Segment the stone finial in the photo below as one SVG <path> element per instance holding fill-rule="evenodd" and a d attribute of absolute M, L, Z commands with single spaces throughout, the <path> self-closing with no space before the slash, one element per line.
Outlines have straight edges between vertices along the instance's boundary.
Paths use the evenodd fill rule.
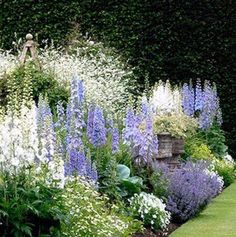
<path fill-rule="evenodd" d="M 26 35 L 26 40 L 32 40 L 33 39 L 33 35 L 29 33 Z"/>

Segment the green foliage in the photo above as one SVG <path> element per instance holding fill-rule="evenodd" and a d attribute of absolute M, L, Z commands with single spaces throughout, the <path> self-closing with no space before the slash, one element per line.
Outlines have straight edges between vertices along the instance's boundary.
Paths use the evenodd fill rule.
<path fill-rule="evenodd" d="M 135 176 L 130 177 L 130 170 L 127 166 L 120 164 L 118 164 L 116 169 L 119 182 L 119 188 L 122 197 L 130 197 L 134 195 L 136 193 L 140 193 L 143 185 L 143 181 L 141 177 Z"/>
<path fill-rule="evenodd" d="M 188 141 L 185 145 L 185 154 L 186 158 L 191 157 L 191 159 L 198 160 L 207 160 L 212 161 L 215 157 L 212 153 L 210 149 L 207 145 L 203 143 L 198 144 L 191 142 L 193 141 Z"/>
<path fill-rule="evenodd" d="M 232 165 L 230 165 L 223 161 L 216 160 L 214 163 L 214 170 L 222 177 L 224 182 L 224 186 L 227 187 L 235 181 L 235 167 Z"/>
<path fill-rule="evenodd" d="M 163 174 L 161 170 L 158 171 L 154 171 L 150 177 L 150 183 L 152 187 L 153 191 L 152 191 L 155 196 L 166 199 L 169 193 L 168 190 L 168 179 Z"/>
<path fill-rule="evenodd" d="M 41 182 L 31 182 L 35 179 L 29 174 L 31 173 L 21 172 L 16 175 L 5 172 L 1 172 L 0 193 L 0 223 L 1 221 L 0 230 L 1 236 L 13 237 L 34 236 L 60 236 L 60 223 L 66 219 L 65 210 L 59 203 L 61 194 L 61 190 L 47 186 Z"/>
<path fill-rule="evenodd" d="M 224 131 L 216 124 L 215 124 L 208 129 L 200 134 L 205 140 L 208 145 L 216 157 L 221 158 L 225 156 L 228 148 L 227 147 L 225 144 L 225 138 Z"/>
<path fill-rule="evenodd" d="M 69 95 L 69 90 L 64 87 L 57 82 L 51 74 L 44 72 L 32 63 L 30 63 L 23 66 L 21 66 L 15 69 L 11 74 L 7 75 L 3 78 L 3 82 L 1 82 L 0 86 L 1 86 L 0 90 L 2 93 L 2 98 L 1 105 L 6 105 L 8 100 L 9 100 L 15 103 L 11 105 L 15 107 L 20 107 L 21 103 L 19 102 L 23 100 L 26 101 L 31 95 L 37 104 L 40 95 L 47 96 L 49 104 L 53 112 L 55 112 L 58 101 L 65 103 L 68 101 Z"/>
<path fill-rule="evenodd" d="M 214 157 L 222 159 L 226 154 L 227 150 L 227 146 L 225 144 L 225 138 L 224 133 L 218 125 L 214 125 L 209 128 L 210 129 L 204 130 L 200 130 L 195 134 L 187 138 L 185 144 L 185 157 L 187 157 L 192 156 L 193 158 L 206 159 L 210 159 Z"/>
<path fill-rule="evenodd" d="M 191 118 L 190 117 L 183 114 L 174 114 L 172 115 L 166 115 L 156 116 L 154 120 L 154 130 L 155 134 L 168 133 L 177 138 L 186 138 L 189 134 L 193 134 L 195 131 L 197 127 L 197 123 L 196 123 L 195 119 Z"/>

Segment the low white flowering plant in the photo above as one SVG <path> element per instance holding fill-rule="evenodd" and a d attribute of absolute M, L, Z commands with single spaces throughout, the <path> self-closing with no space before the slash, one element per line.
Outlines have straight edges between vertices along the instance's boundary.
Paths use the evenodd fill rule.
<path fill-rule="evenodd" d="M 146 227 L 150 227 L 154 230 L 161 230 L 159 229 L 165 230 L 170 222 L 170 214 L 169 212 L 165 210 L 166 206 L 161 199 L 158 198 L 152 194 L 144 193 L 146 192 L 141 192 L 140 194 L 136 194 L 129 200 L 131 209 L 131 212 L 133 216 L 139 219 L 141 219 Z"/>
<path fill-rule="evenodd" d="M 65 190 L 64 194 L 62 196 L 63 202 L 69 215 L 68 222 L 62 225 L 62 230 L 63 236 L 74 237 L 126 237 L 131 236 L 138 231 L 142 231 L 142 226 L 141 222 L 132 218 L 118 213 L 119 207 L 113 205 L 108 208 L 107 203 L 109 199 L 105 196 L 101 196 L 94 188 L 92 183 L 87 182 L 83 177 L 79 177 L 75 178 L 70 178 L 66 181 Z"/>

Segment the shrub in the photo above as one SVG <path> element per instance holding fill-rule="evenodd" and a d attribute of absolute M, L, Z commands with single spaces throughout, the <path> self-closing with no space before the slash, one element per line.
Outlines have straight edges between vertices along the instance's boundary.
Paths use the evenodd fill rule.
<path fill-rule="evenodd" d="M 106 197 L 102 196 L 88 183 L 84 180 L 79 178 L 70 181 L 66 184 L 65 191 L 62 196 L 63 200 L 63 203 L 65 203 L 67 212 L 69 213 L 69 221 L 62 226 L 62 231 L 65 236 L 71 236 L 75 237 L 80 236 L 89 236 L 87 237 L 99 236 L 103 237 L 104 236 L 110 237 L 117 236 L 123 237 L 130 236 L 134 233 L 142 229 L 140 222 L 121 214 L 118 214 L 119 207 L 111 206 L 110 210 L 106 208 L 108 199 Z"/>
<path fill-rule="evenodd" d="M 142 192 L 139 194 L 135 194 L 130 200 L 130 202 L 131 212 L 134 217 L 141 219 L 146 227 L 150 227 L 154 230 L 165 229 L 169 223 L 170 221 L 170 213 L 165 210 L 165 205 L 162 201 L 162 200 L 156 197 L 152 194 L 149 194 Z"/>
<path fill-rule="evenodd" d="M 169 184 L 169 190 L 170 194 L 168 198 L 167 208 L 171 213 L 174 220 L 182 222 L 187 220 L 195 215 L 202 208 L 214 197 L 222 190 L 223 185 L 223 181 L 221 177 L 213 171 L 209 171 L 207 163 L 201 162 L 196 163 L 188 162 L 182 165 L 180 169 L 175 170 L 171 177 Z"/>
<path fill-rule="evenodd" d="M 227 154 L 227 147 L 225 144 L 225 139 L 223 130 L 221 129 L 219 125 L 215 124 L 209 128 L 204 130 L 198 130 L 196 133 L 189 136 L 187 138 L 185 141 L 185 157 L 189 157 L 194 156 L 194 158 L 199 159 L 211 159 L 215 157 L 221 159 Z"/>
<path fill-rule="evenodd" d="M 33 99 L 38 103 L 39 97 L 41 95 L 45 97 L 47 96 L 50 106 L 55 113 L 57 103 L 60 101 L 65 104 L 68 100 L 69 94 L 69 89 L 67 89 L 58 83 L 55 79 L 52 74 L 47 73 L 36 67 L 33 63 L 29 63 L 24 66 L 16 67 L 10 74 L 6 74 L 3 78 L 3 82 L 0 84 L 1 86 L 0 91 L 2 91 L 2 105 L 5 105 L 7 102 L 7 96 L 13 91 L 17 91 L 19 97 L 20 95 L 26 85 L 26 80 L 31 87 L 32 91 L 31 91 Z"/>
<path fill-rule="evenodd" d="M 215 159 L 213 162 L 214 166 L 214 170 L 222 177 L 224 182 L 224 186 L 226 187 L 233 183 L 235 179 L 235 166 L 231 164 L 227 163 L 223 160 L 221 160 Z"/>
<path fill-rule="evenodd" d="M 191 157 L 191 159 L 198 160 L 206 160 L 211 161 L 216 158 L 215 157 L 212 153 L 208 146 L 207 145 L 203 143 L 204 144 L 195 144 L 192 142 L 185 144 L 185 152 L 187 156 L 187 157 Z"/>

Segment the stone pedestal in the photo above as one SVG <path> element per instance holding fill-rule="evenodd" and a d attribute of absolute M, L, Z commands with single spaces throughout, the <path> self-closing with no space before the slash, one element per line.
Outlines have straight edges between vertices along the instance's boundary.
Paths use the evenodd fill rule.
<path fill-rule="evenodd" d="M 172 143 L 172 139 L 171 135 L 167 133 L 162 133 L 164 134 L 158 134 L 158 156 L 155 158 L 159 159 L 163 159 L 165 158 L 172 157 L 172 148 L 173 150 Z"/>

